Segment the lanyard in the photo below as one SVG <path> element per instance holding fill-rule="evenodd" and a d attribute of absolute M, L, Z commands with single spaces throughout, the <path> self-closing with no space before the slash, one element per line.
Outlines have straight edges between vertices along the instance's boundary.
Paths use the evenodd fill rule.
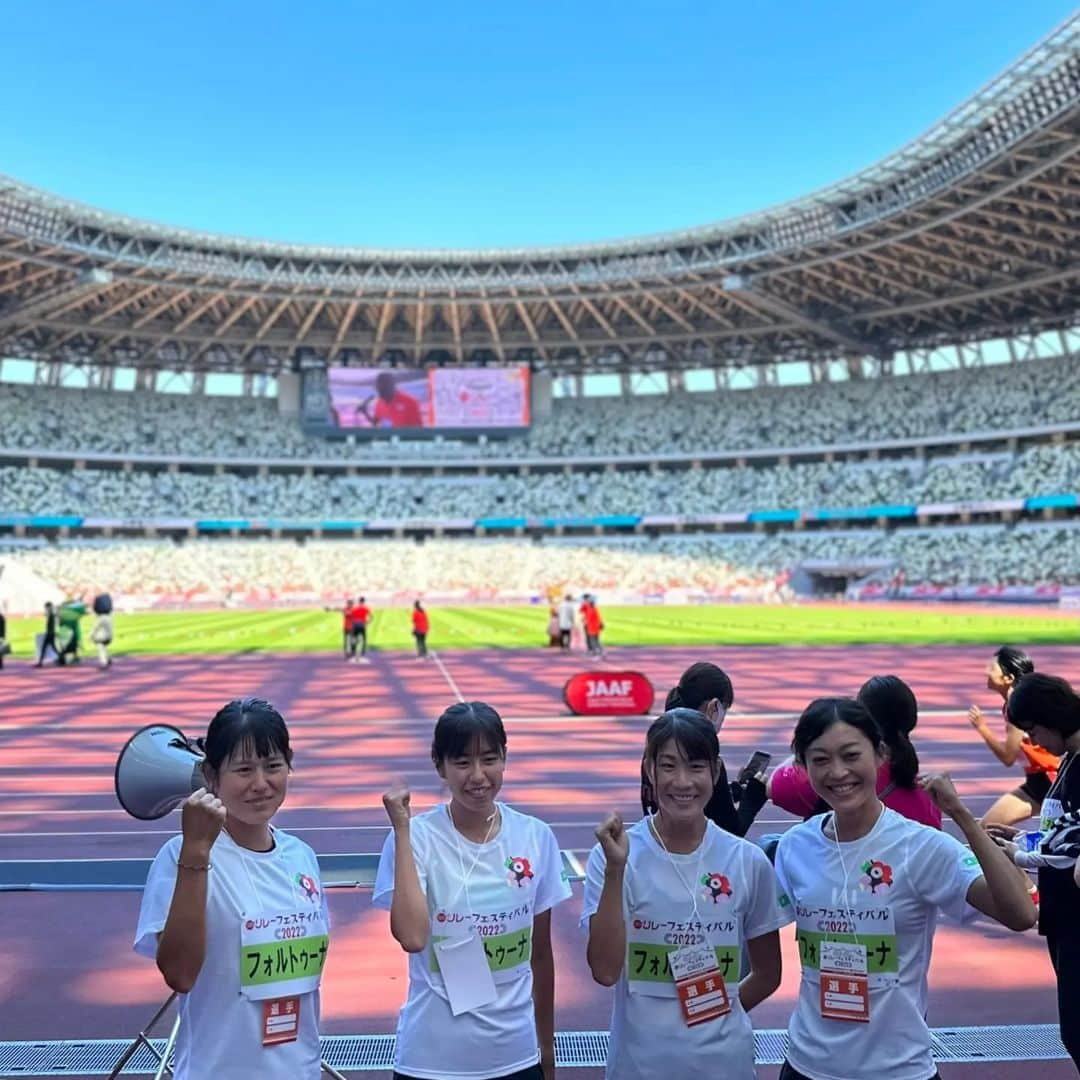
<path fill-rule="evenodd" d="M 484 849 L 490 840 L 496 823 L 501 821 L 502 815 L 497 803 L 484 839 L 469 868 L 466 873 L 463 852 L 460 839 L 454 822 L 450 802 L 446 806 L 461 875 L 461 885 L 451 901 L 447 904 L 447 908 L 452 910 L 463 890 L 471 913 L 472 905 L 468 887 L 469 882 L 480 860 L 485 853 Z"/>
<path fill-rule="evenodd" d="M 700 925 L 701 921 L 698 908 L 698 896 L 697 889 L 687 881 L 671 853 L 666 846 L 655 822 L 656 814 L 650 814 L 648 819 L 650 829 L 662 848 L 678 878 L 690 896 L 693 908 L 693 915 L 696 924 Z M 708 834 L 708 822 L 706 819 L 706 829 L 699 847 L 698 866 L 693 879 L 695 882 L 701 879 L 705 856 L 705 841 Z"/>
<path fill-rule="evenodd" d="M 842 894 L 844 908 L 849 909 L 854 913 L 855 909 L 849 900 L 849 892 L 850 876 L 844 856 L 841 843 L 838 838 L 838 834 L 835 810 L 830 817 L 833 831 L 833 838 L 844 877 Z M 862 840 L 869 841 L 876 832 L 884 816 L 885 807 L 882 803 L 878 817 L 874 825 Z M 858 934 L 853 932 L 853 936 L 857 944 Z M 856 859 L 856 867 L 860 861 Z"/>

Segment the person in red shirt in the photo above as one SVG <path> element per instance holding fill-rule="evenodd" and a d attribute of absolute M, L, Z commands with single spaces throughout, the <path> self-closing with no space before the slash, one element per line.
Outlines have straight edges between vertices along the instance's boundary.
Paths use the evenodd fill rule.
<path fill-rule="evenodd" d="M 595 599 L 591 594 L 586 594 L 580 610 L 584 626 L 588 654 L 595 656 L 603 656 L 604 652 L 600 639 L 600 635 L 604 627 Z"/>
<path fill-rule="evenodd" d="M 412 614 L 413 635 L 416 641 L 418 659 L 424 659 L 428 657 L 426 641 L 430 626 L 428 615 L 419 599 L 414 602 Z"/>
<path fill-rule="evenodd" d="M 415 428 L 424 427 L 421 405 L 418 399 L 398 388 L 392 373 L 384 371 L 378 374 L 375 381 L 375 387 L 377 395 L 374 406 L 372 424 L 376 427 Z"/>
<path fill-rule="evenodd" d="M 353 640 L 352 654 L 355 658 L 357 643 L 360 647 L 359 660 L 366 660 L 367 654 L 367 627 L 371 617 L 371 609 L 366 605 L 365 598 L 361 596 L 355 605 L 350 609 L 351 629 Z"/>

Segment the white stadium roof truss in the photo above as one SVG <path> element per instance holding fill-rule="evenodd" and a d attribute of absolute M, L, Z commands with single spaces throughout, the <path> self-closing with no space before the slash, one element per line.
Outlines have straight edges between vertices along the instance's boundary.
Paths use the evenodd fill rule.
<path fill-rule="evenodd" d="M 729 222 L 657 236 L 561 248 L 477 251 L 386 251 L 264 243 L 161 226 L 74 204 L 0 175 L 0 353 L 52 361 L 207 371 L 280 371 L 303 363 L 534 362 L 560 371 L 759 364 L 782 360 L 875 355 L 1060 327 L 1077 321 L 1080 166 L 1080 16 L 1074 16 L 981 91 L 918 139 L 868 170 L 798 201 Z"/>

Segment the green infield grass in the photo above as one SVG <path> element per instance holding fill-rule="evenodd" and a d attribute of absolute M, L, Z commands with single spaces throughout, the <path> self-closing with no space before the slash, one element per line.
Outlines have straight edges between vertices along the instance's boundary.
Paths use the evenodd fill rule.
<path fill-rule="evenodd" d="M 714 606 L 606 606 L 602 609 L 606 627 L 602 641 L 611 646 L 766 644 L 918 644 L 951 643 L 998 644 L 1006 642 L 1080 644 L 1080 616 L 1033 608 L 910 607 L 818 605 L 792 606 L 718 605 Z M 114 654 L 221 654 L 262 651 L 331 652 L 341 649 L 341 615 L 321 609 L 150 612 L 115 616 Z M 547 609 L 540 606 L 431 608 L 430 647 L 437 649 L 487 647 L 540 647 L 546 643 Z M 369 645 L 376 649 L 405 650 L 413 649 L 409 608 L 376 610 L 369 632 Z M 31 656 L 34 634 L 42 629 L 41 619 L 9 619 L 9 635 L 16 659 Z M 89 615 L 81 622 L 86 649 L 93 651 L 88 639 L 94 618 Z"/>

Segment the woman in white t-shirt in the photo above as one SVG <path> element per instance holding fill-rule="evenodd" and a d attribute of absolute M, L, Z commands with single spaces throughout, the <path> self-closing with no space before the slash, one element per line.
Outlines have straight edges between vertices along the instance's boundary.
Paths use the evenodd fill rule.
<path fill-rule="evenodd" d="M 788 1059 L 781 1073 L 782 1080 L 926 1080 L 937 1076 L 926 1019 L 930 954 L 939 910 L 962 920 L 978 910 L 1015 931 L 1030 929 L 1037 916 L 1024 878 L 964 806 L 946 775 L 923 782 L 935 802 L 961 829 L 971 848 L 943 832 L 904 817 L 881 804 L 875 785 L 885 755 L 880 730 L 866 707 L 855 699 L 823 698 L 810 703 L 796 726 L 791 748 L 817 793 L 832 809 L 790 829 L 779 841 L 774 865 L 784 893 L 780 902 L 795 917 L 802 967 L 799 998 L 789 1026 Z"/>
<path fill-rule="evenodd" d="M 182 834 L 167 841 L 153 861 L 144 890 L 135 942 L 136 952 L 155 959 L 169 987 L 180 994 L 180 1023 L 174 1070 L 175 1080 L 315 1080 L 320 1076 L 319 986 L 328 946 L 328 915 L 315 854 L 308 845 L 270 825 L 284 800 L 292 758 L 288 729 L 280 713 L 263 699 L 245 698 L 229 702 L 215 715 L 203 740 L 205 788 L 195 792 L 182 808 Z"/>
<path fill-rule="evenodd" d="M 755 1076 L 753 1028 L 747 1013 L 776 990 L 782 977 L 778 929 L 791 920 L 778 906 L 776 877 L 762 849 L 717 827 L 705 814 L 719 774 L 719 743 L 714 725 L 699 711 L 675 707 L 654 720 L 647 734 L 644 765 L 658 810 L 627 829 L 616 814 L 609 815 L 596 832 L 599 841 L 589 857 L 581 922 L 588 933 L 587 959 L 596 982 L 616 987 L 606 1072 L 608 1080 L 654 1080 L 658 1077 L 723 1076 L 729 1080 L 750 1080 Z M 748 955 L 750 971 L 740 971 L 742 953 Z"/>
<path fill-rule="evenodd" d="M 547 824 L 497 801 L 506 765 L 506 734 L 498 713 L 486 703 L 464 702 L 448 707 L 436 724 L 430 756 L 450 792 L 449 801 L 412 818 L 408 788 L 399 784 L 383 797 L 392 826 L 379 861 L 373 903 L 390 911 L 390 932 L 409 955 L 409 991 L 397 1025 L 394 1076 L 401 1080 L 550 1080 L 554 1075 L 554 963 L 551 942 L 551 909 L 571 895 L 555 835 Z"/>

